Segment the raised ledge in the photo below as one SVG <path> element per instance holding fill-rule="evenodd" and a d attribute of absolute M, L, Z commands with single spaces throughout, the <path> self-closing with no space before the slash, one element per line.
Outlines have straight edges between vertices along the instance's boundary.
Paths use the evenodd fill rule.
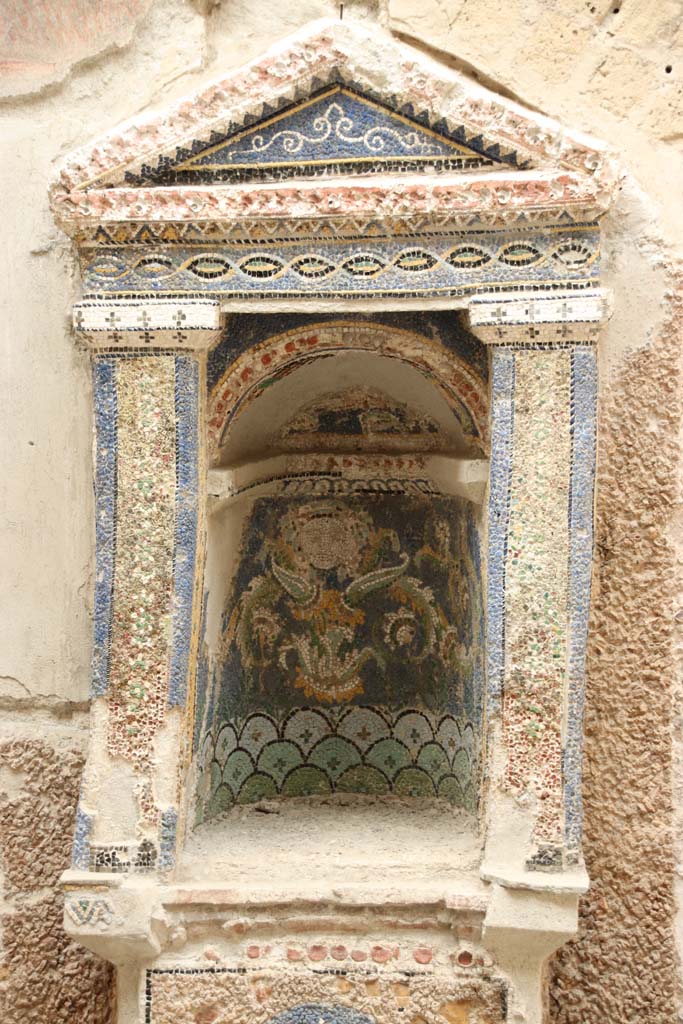
<path fill-rule="evenodd" d="M 403 178 L 390 177 L 321 184 L 319 180 L 249 185 L 181 186 L 150 188 L 116 188 L 64 193 L 54 197 L 53 208 L 55 218 L 66 233 L 74 236 L 83 224 L 126 222 L 162 222 L 273 219 L 329 219 L 366 216 L 374 221 L 400 216 L 410 218 L 448 214 L 470 218 L 473 214 L 497 212 L 503 220 L 516 217 L 518 210 L 547 210 L 549 215 L 573 207 L 588 208 L 596 218 L 605 212 L 611 202 L 611 191 L 592 178 L 569 171 L 510 171 L 475 175 L 441 175 L 437 178 L 410 176 Z"/>

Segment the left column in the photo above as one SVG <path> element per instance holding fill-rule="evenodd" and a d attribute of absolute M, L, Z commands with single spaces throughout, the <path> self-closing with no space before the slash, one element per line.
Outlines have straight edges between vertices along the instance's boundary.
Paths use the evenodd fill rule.
<path fill-rule="evenodd" d="M 85 872 L 108 875 L 161 873 L 173 867 L 178 828 L 180 795 L 193 690 L 203 567 L 203 481 L 206 470 L 202 427 L 206 353 L 221 333 L 219 302 L 210 299 L 152 300 L 83 301 L 73 309 L 76 334 L 91 347 L 93 359 L 95 439 L 96 561 L 90 743 L 80 800 L 69 885 Z M 105 909 L 93 910 L 84 899 L 67 901 L 67 927 L 80 936 Z"/>

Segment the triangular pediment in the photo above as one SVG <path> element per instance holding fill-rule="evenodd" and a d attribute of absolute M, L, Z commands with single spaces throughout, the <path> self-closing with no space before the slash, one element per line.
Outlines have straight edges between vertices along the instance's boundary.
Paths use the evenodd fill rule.
<path fill-rule="evenodd" d="M 147 167 L 142 175 L 128 174 L 129 184 L 204 184 L 304 177 L 335 173 L 367 173 L 372 171 L 473 170 L 502 164 L 520 167 L 516 152 L 497 143 L 487 143 L 480 132 L 470 132 L 461 124 L 452 129 L 444 119 L 431 119 L 426 111 L 419 114 L 411 103 L 387 103 L 345 84 L 333 83 L 316 90 L 311 96 L 291 102 L 283 98 L 277 110 L 265 103 L 258 119 L 249 113 L 242 124 L 231 123 L 224 133 L 213 133 L 211 143 L 179 148 L 174 159 L 162 159 L 156 169 Z"/>
<path fill-rule="evenodd" d="M 229 187 L 298 178 L 323 186 L 327 177 L 364 178 L 371 174 L 413 182 L 412 212 L 416 201 L 432 202 L 413 179 L 449 177 L 448 194 L 453 204 L 459 188 L 470 190 L 460 203 L 469 210 L 489 201 L 495 205 L 544 206 L 556 200 L 580 202 L 612 187 L 613 175 L 599 144 L 564 130 L 560 125 L 480 86 L 469 78 L 400 43 L 380 27 L 325 20 L 313 24 L 271 48 L 262 57 L 205 86 L 162 111 L 139 116 L 65 160 L 52 190 L 54 207 L 60 221 L 69 224 L 74 217 L 97 217 L 107 208 L 111 219 L 138 220 L 143 209 L 168 220 L 239 211 L 274 210 L 273 196 L 239 193 Z M 297 208 L 303 216 L 319 202 L 331 211 L 328 200 L 313 190 Z M 471 184 L 476 177 L 487 179 L 477 186 Z"/>

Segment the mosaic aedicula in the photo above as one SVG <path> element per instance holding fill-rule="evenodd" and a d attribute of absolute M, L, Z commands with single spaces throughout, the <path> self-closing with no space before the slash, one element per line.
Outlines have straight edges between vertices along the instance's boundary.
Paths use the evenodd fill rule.
<path fill-rule="evenodd" d="M 411 63 L 393 41 L 382 85 L 363 67 L 376 44 L 356 29 L 328 27 L 280 55 L 271 56 L 177 111 L 106 141 L 66 167 L 55 190 L 54 207 L 79 244 L 84 286 L 74 325 L 94 349 L 97 444 L 97 565 L 93 694 L 101 727 L 89 756 L 107 768 L 86 774 L 74 850 L 74 867 L 98 876 L 152 873 L 166 887 L 181 854 L 180 837 L 197 822 L 207 831 L 245 804 L 339 795 L 441 800 L 465 806 L 483 832 L 490 862 L 498 809 L 509 799 L 528 834 L 499 869 L 533 887 L 540 871 L 564 872 L 580 859 L 580 723 L 590 578 L 596 336 L 606 307 L 599 289 L 599 216 L 609 202 L 612 172 L 600 152 L 559 131 L 552 141 L 531 116 L 461 87 L 439 108 L 441 72 Z M 217 525 L 207 549 L 205 472 L 229 465 L 235 426 L 248 408 L 267 412 L 271 390 L 302 368 L 345 352 L 398 359 L 445 398 L 464 443 L 456 457 L 491 461 L 484 556 L 480 558 L 476 507 L 436 487 L 425 466 L 378 465 L 380 451 L 406 456 L 434 452 L 437 423 L 369 382 L 365 392 L 330 387 L 297 406 L 273 446 L 329 458 L 238 486 L 215 502 L 248 510 L 225 566 L 227 582 L 218 615 L 203 593 L 207 558 L 215 570 Z M 368 1008 L 367 978 L 348 977 L 348 1001 L 327 999 L 336 975 L 301 974 L 301 994 L 249 982 L 243 964 L 217 970 L 153 968 L 148 975 L 144 1013 L 149 1024 L 165 1023 L 185 997 L 198 1004 L 217 997 L 266 1024 L 312 1024 L 311 1013 L 338 1024 L 382 1024 L 400 1000 L 429 1024 L 455 1019 L 441 1008 L 466 1002 L 477 1020 L 502 1020 L 505 986 L 491 976 L 459 986 L 440 979 L 391 978 L 385 1002 Z M 115 763 L 129 766 L 136 820 L 116 830 L 103 811 Z M 305 299 L 307 313 L 250 313 L 252 302 Z M 359 302 L 388 297 L 419 310 L 358 312 Z M 89 904 L 74 902 L 71 925 L 88 925 Z M 185 790 L 191 779 L 198 795 L 193 818 Z M 360 168 L 383 176 L 360 180 Z M 221 304 L 238 313 L 221 320 Z"/>

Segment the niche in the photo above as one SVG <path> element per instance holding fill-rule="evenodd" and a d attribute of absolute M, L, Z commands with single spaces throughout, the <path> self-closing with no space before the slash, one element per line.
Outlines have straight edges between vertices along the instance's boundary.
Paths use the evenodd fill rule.
<path fill-rule="evenodd" d="M 197 688 L 195 824 L 208 823 L 237 807 L 273 801 L 386 800 L 451 805 L 475 814 L 479 802 L 484 643 L 480 526 L 487 464 L 467 413 L 403 344 L 400 358 L 375 343 L 373 351 L 348 346 L 348 329 L 326 325 L 331 345 L 316 356 L 296 359 L 259 385 L 229 421 L 211 472 L 203 652 Z M 392 331 L 373 328 L 375 335 L 389 338 Z"/>

